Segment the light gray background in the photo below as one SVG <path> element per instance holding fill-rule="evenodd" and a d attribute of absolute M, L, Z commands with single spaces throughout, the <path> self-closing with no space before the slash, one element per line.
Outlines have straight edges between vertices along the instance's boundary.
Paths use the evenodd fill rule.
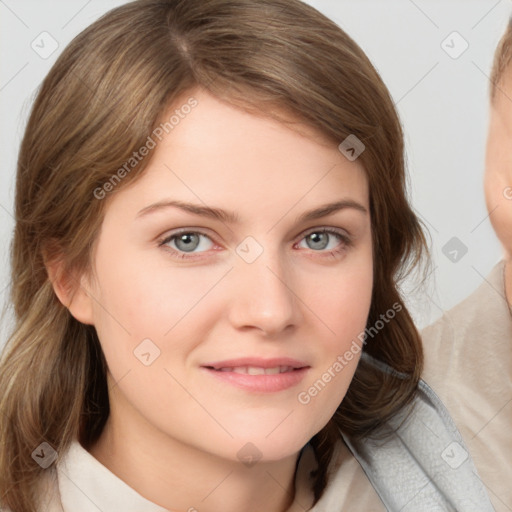
<path fill-rule="evenodd" d="M 502 255 L 502 250 L 492 230 L 485 205 L 482 186 L 487 123 L 489 74 L 494 50 L 512 12 L 512 0 L 309 0 L 308 2 L 338 23 L 365 51 L 381 74 L 393 97 L 404 125 L 412 203 L 418 214 L 428 226 L 432 240 L 433 270 L 426 288 L 412 292 L 412 281 L 403 287 L 415 319 L 420 327 L 427 325 L 474 290 Z M 0 138 L 2 161 L 0 169 L 0 303 L 6 303 L 8 282 L 8 250 L 14 223 L 12 216 L 15 167 L 18 147 L 36 89 L 66 44 L 85 27 L 111 8 L 123 4 L 125 0 L 0 0 Z M 30 47 L 33 41 L 40 41 L 40 34 L 46 31 L 59 43 L 58 49 L 45 60 Z M 457 237 L 469 250 L 455 263 L 445 256 L 441 250 L 452 237 Z M 0 328 L 0 345 L 4 342 L 10 319 L 8 314 Z M 469 46 L 459 57 L 453 58 L 463 47 L 465 40 Z M 443 48 L 443 42 L 452 47 L 450 57 Z M 463 37 L 451 36 L 455 30 Z"/>

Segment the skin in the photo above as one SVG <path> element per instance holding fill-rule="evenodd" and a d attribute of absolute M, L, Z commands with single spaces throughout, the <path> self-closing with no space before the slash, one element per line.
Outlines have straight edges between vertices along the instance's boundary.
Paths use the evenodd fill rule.
<path fill-rule="evenodd" d="M 496 94 L 491 103 L 489 118 L 489 125 L 486 149 L 486 167 L 484 179 L 484 185 L 487 208 L 490 214 L 490 219 L 494 229 L 504 249 L 506 262 L 505 275 L 506 296 L 509 304 L 512 304 L 512 147 L 511 143 L 512 137 L 512 71 L 508 70 L 496 90 Z"/>
<path fill-rule="evenodd" d="M 368 182 L 360 161 L 349 162 L 334 145 L 306 126 L 291 126 L 237 109 L 197 89 L 198 106 L 158 144 L 142 177 L 109 197 L 101 232 L 93 250 L 93 274 L 79 276 L 82 285 L 71 298 L 65 295 L 66 286 L 55 281 L 56 292 L 77 319 L 96 328 L 109 368 L 108 378 L 111 414 L 99 441 L 88 449 L 99 461 L 146 498 L 167 509 L 235 512 L 303 510 L 304 503 L 293 502 L 295 465 L 301 448 L 328 422 L 345 395 L 360 356 L 356 355 L 306 406 L 296 398 L 325 373 L 365 327 L 371 301 L 373 266 Z M 203 363 L 247 356 L 296 358 L 311 366 L 300 385 L 274 393 L 250 392 L 225 383 L 199 368 Z M 170 199 L 221 208 L 237 213 L 238 225 L 168 207 L 137 217 L 139 211 L 154 203 Z M 206 234 L 193 254 L 182 251 L 188 259 L 179 259 L 171 250 L 180 251 L 175 241 L 160 246 L 161 241 L 181 228 Z M 298 222 L 300 214 L 338 200 L 356 201 L 365 211 L 348 207 L 314 220 Z M 134 356 L 134 349 L 147 337 L 160 349 L 160 356 L 147 367 Z M 250 235 L 264 251 L 250 264 L 237 254 L 236 247 Z M 340 230 L 352 240 L 348 244 L 336 235 L 325 235 L 327 248 L 318 248 L 308 235 L 323 227 Z M 236 453 L 249 442 L 256 446 L 262 458 L 250 468 L 241 463 Z"/>

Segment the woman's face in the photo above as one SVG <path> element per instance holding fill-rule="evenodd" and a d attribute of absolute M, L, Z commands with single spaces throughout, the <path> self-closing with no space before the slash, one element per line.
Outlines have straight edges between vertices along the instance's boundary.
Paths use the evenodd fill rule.
<path fill-rule="evenodd" d="M 198 102 L 151 151 L 153 159 L 141 178 L 107 199 L 106 213 L 94 253 L 94 274 L 86 284 L 89 302 L 78 315 L 95 326 L 107 361 L 111 382 L 116 384 L 110 396 L 112 409 L 119 417 L 143 426 L 147 436 L 158 435 L 227 459 L 258 458 L 275 461 L 295 453 L 328 422 L 345 395 L 359 360 L 359 335 L 365 328 L 372 292 L 372 248 L 368 182 L 359 160 L 349 161 L 336 146 L 321 140 L 314 132 L 302 125 L 302 135 L 269 118 L 248 114 L 199 91 L 193 95 Z"/>

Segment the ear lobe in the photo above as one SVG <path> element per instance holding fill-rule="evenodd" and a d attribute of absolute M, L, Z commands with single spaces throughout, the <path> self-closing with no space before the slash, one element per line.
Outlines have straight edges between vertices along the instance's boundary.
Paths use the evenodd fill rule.
<path fill-rule="evenodd" d="M 54 291 L 59 300 L 69 311 L 74 318 L 80 322 L 85 324 L 94 325 L 93 316 L 92 299 L 87 289 L 87 283 L 85 277 L 75 275 L 67 270 L 62 257 L 55 256 L 50 260 L 44 257 L 44 261 L 47 272 Z"/>

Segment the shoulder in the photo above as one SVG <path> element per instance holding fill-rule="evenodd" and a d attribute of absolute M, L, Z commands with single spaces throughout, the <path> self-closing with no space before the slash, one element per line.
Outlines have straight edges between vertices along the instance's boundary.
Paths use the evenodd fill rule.
<path fill-rule="evenodd" d="M 512 320 L 505 294 L 504 271 L 504 260 L 495 265 L 477 289 L 463 301 L 448 311 L 436 322 L 421 332 L 424 354 L 424 368 L 422 377 L 435 389 L 451 411 L 458 411 L 461 397 L 464 401 L 472 400 L 476 397 L 495 395 L 501 392 L 504 384 L 503 379 L 498 375 L 508 373 L 511 359 L 505 356 L 510 352 L 510 340 L 512 336 Z"/>
<path fill-rule="evenodd" d="M 484 329 L 497 330 L 503 325 L 503 319 L 509 316 L 508 307 L 505 297 L 504 270 L 505 261 L 501 259 L 492 269 L 486 277 L 482 279 L 482 283 L 467 297 L 442 315 L 437 321 L 425 328 L 421 332 L 426 350 L 432 352 L 445 347 L 444 340 L 449 339 L 453 345 L 458 340 L 462 340 Z"/>
<path fill-rule="evenodd" d="M 424 381 L 420 381 L 417 394 L 409 408 L 404 409 L 383 427 L 379 434 L 355 441 L 342 436 L 361 466 L 383 502 L 388 509 L 409 512 L 420 510 L 453 510 L 454 504 L 456 510 L 478 510 L 482 512 L 490 512 L 494 510 L 460 434 L 443 404 L 434 392 Z"/>

